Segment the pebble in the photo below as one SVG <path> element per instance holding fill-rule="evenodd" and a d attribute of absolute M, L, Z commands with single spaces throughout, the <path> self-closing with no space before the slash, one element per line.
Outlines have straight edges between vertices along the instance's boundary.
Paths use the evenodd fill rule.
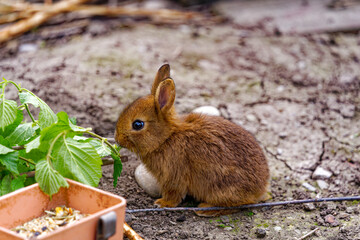
<path fill-rule="evenodd" d="M 230 221 L 229 217 L 225 215 L 221 215 L 223 216 L 220 216 L 221 221 L 224 223 L 229 223 Z"/>
<path fill-rule="evenodd" d="M 24 43 L 26 44 L 21 44 L 19 47 L 19 52 L 35 52 L 38 48 L 39 47 L 35 44 L 29 43 Z"/>
<path fill-rule="evenodd" d="M 256 116 L 252 114 L 247 114 L 246 117 L 247 120 L 251 122 L 253 122 L 257 120 Z"/>
<path fill-rule="evenodd" d="M 333 215 L 329 214 L 330 215 L 326 215 L 324 218 L 325 222 L 328 223 L 333 227 L 339 226 L 340 224 Z"/>
<path fill-rule="evenodd" d="M 327 179 L 331 177 L 332 176 L 332 172 L 329 171 L 319 166 L 320 167 L 317 167 L 315 171 L 313 173 L 312 177 L 315 179 Z"/>
<path fill-rule="evenodd" d="M 315 192 L 316 190 L 316 188 L 308 183 L 306 182 L 305 182 L 301 185 L 310 191 Z"/>
<path fill-rule="evenodd" d="M 328 189 L 329 186 L 328 183 L 323 180 L 318 180 L 316 181 L 318 186 L 319 186 L 320 189 L 325 190 L 323 189 Z"/>
<path fill-rule="evenodd" d="M 157 181 L 151 173 L 146 169 L 145 165 L 141 163 L 136 169 L 135 172 L 135 178 L 140 187 L 148 194 L 152 197 L 157 198 L 161 197 L 161 190 L 159 185 Z"/>
<path fill-rule="evenodd" d="M 212 106 L 202 106 L 200 107 L 199 107 L 193 110 L 192 112 L 197 113 L 199 113 L 208 115 L 213 116 L 219 116 L 221 115 L 220 111 L 216 108 Z"/>
<path fill-rule="evenodd" d="M 347 118 L 351 118 L 355 116 L 356 109 L 354 105 L 345 105 L 340 108 L 340 112 L 342 116 Z"/>
<path fill-rule="evenodd" d="M 277 135 L 282 139 L 285 139 L 286 138 L 288 134 L 285 132 L 281 132 Z"/>
<path fill-rule="evenodd" d="M 274 229 L 274 230 L 278 232 L 282 230 L 283 229 L 279 226 L 275 226 Z"/>
<path fill-rule="evenodd" d="M 338 216 L 339 219 L 346 219 L 350 217 L 350 214 L 346 213 L 340 213 Z"/>
<path fill-rule="evenodd" d="M 224 230 L 227 231 L 231 231 L 232 229 L 232 227 L 228 226 L 229 227 L 225 227 Z"/>
<path fill-rule="evenodd" d="M 186 216 L 184 215 L 182 215 L 175 220 L 178 222 L 184 222 L 186 220 Z"/>
<path fill-rule="evenodd" d="M 283 151 L 283 149 L 279 148 L 277 148 L 277 153 L 278 155 L 282 155 Z"/>
<path fill-rule="evenodd" d="M 131 224 L 132 222 L 133 217 L 132 216 L 131 214 L 125 214 L 125 221 L 126 223 Z"/>
<path fill-rule="evenodd" d="M 304 206 L 304 210 L 308 211 L 312 211 L 316 209 L 314 204 L 312 203 L 305 203 Z"/>
<path fill-rule="evenodd" d="M 266 230 L 262 228 L 258 228 L 256 231 L 256 234 L 257 238 L 264 238 L 266 235 Z"/>

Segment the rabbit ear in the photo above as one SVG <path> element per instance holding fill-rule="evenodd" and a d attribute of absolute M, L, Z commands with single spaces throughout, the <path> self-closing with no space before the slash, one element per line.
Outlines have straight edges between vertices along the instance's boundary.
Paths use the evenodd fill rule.
<path fill-rule="evenodd" d="M 151 94 L 155 96 L 156 92 L 157 89 L 161 81 L 165 80 L 165 79 L 170 77 L 170 65 L 168 64 L 163 64 L 159 69 L 154 80 L 151 91 Z"/>
<path fill-rule="evenodd" d="M 162 113 L 166 113 L 170 110 L 174 103 L 176 93 L 175 90 L 175 86 L 174 82 L 171 78 L 167 78 L 159 84 L 155 94 L 155 102 L 157 109 L 161 111 Z"/>

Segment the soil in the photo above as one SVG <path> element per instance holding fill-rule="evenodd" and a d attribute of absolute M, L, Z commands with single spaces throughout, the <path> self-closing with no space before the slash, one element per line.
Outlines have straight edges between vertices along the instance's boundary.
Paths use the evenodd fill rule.
<path fill-rule="evenodd" d="M 18 82 L 24 87 L 33 91 L 50 105 L 55 112 L 64 111 L 77 118 L 79 125 L 92 127 L 96 133 L 113 138 L 115 124 L 120 111 L 135 99 L 148 93 L 156 71 L 165 61 L 170 63 L 177 89 L 176 108 L 179 113 L 187 113 L 199 106 L 210 105 L 217 107 L 224 117 L 241 125 L 255 136 L 263 148 L 270 165 L 272 201 L 325 197 L 360 195 L 360 46 L 360 36 L 354 33 L 278 34 L 259 25 L 251 26 L 241 26 L 231 21 L 215 25 L 202 25 L 156 26 L 142 22 L 123 23 L 123 19 L 91 19 L 75 34 L 50 39 L 36 33 L 31 33 L 9 43 L 0 50 L 4 53 L 0 61 L 0 76 Z M 297 239 L 316 228 L 320 229 L 306 239 L 360 239 L 360 212 L 359 201 L 286 206 L 246 210 L 231 215 L 212 218 L 197 217 L 193 212 L 168 212 L 134 213 L 127 216 L 128 223 L 145 239 L 278 239 Z M 134 171 L 140 160 L 126 149 L 122 149 L 122 154 L 129 156 L 123 167 L 123 171 L 117 188 L 112 187 L 112 166 L 105 166 L 99 188 L 118 194 L 126 198 L 128 209 L 153 208 L 155 199 L 148 196 L 137 184 L 134 178 Z M 324 190 L 319 187 L 313 173 L 319 166 L 331 172 L 332 176 L 324 180 L 328 185 Z M 27 43 L 36 48 L 29 51 L 16 51 Z M 194 206 L 194 200 L 186 199 L 181 206 Z M 311 184 L 317 190 L 311 191 L 304 187 L 303 183 Z M 38 31 L 45 32 L 47 26 Z"/>

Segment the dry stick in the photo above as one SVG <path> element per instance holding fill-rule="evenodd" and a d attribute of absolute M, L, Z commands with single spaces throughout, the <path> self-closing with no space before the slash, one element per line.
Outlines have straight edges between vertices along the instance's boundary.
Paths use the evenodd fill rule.
<path fill-rule="evenodd" d="M 165 20 L 186 20 L 199 18 L 203 16 L 198 13 L 192 12 L 186 12 L 174 10 L 166 9 L 160 9 L 156 10 L 136 8 L 122 7 L 95 6 L 95 5 L 74 5 L 65 11 L 67 12 L 77 12 L 81 14 L 92 16 L 94 15 L 101 16 L 118 16 L 141 17 L 149 17 L 154 19 Z M 38 12 L 49 11 L 53 6 L 40 5 L 36 4 L 14 4 L 11 9 L 18 11 L 20 11 L 19 18 L 22 15 L 28 15 L 34 12 Z"/>
<path fill-rule="evenodd" d="M 64 0 L 55 4 L 51 5 L 47 11 L 39 12 L 35 13 L 32 17 L 28 18 L 29 19 L 22 20 L 10 26 L 6 27 L 0 31 L 0 43 L 2 43 L 35 27 L 43 23 L 52 17 L 60 13 L 65 12 L 69 9 L 75 5 L 84 3 L 90 0 L 68 0 L 66 1 Z"/>
<path fill-rule="evenodd" d="M 140 237 L 125 221 L 124 224 L 124 235 L 130 240 L 142 240 L 144 239 Z"/>
<path fill-rule="evenodd" d="M 316 231 L 320 229 L 318 228 L 317 228 L 313 230 L 303 236 L 296 240 L 302 240 L 310 236 L 316 232 Z"/>

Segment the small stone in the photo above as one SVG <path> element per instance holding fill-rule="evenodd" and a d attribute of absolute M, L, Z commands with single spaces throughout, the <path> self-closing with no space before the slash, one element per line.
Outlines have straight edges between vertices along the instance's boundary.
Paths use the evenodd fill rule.
<path fill-rule="evenodd" d="M 274 229 L 277 233 L 278 232 L 282 230 L 283 229 L 279 226 L 275 226 Z"/>
<path fill-rule="evenodd" d="M 178 222 L 184 222 L 186 219 L 185 215 L 182 215 L 175 220 Z"/>
<path fill-rule="evenodd" d="M 24 43 L 26 44 L 21 44 L 19 47 L 19 52 L 35 52 L 38 48 L 39 47 L 35 44 L 29 43 Z"/>
<path fill-rule="evenodd" d="M 277 148 L 277 153 L 278 155 L 282 155 L 283 151 L 283 149 L 279 148 Z"/>
<path fill-rule="evenodd" d="M 315 205 L 312 203 L 305 203 L 304 206 L 304 210 L 308 211 L 312 211 L 315 210 Z"/>
<path fill-rule="evenodd" d="M 229 227 L 225 227 L 224 230 L 227 231 L 231 231 L 232 229 L 232 227 L 228 226 Z"/>
<path fill-rule="evenodd" d="M 317 180 L 317 182 L 316 180 L 317 184 L 321 190 L 329 189 L 327 188 L 329 187 L 328 183 L 323 180 Z"/>
<path fill-rule="evenodd" d="M 129 224 L 131 224 L 133 218 L 131 214 L 125 214 L 125 222 Z"/>
<path fill-rule="evenodd" d="M 246 117 L 247 120 L 251 122 L 253 122 L 257 120 L 256 116 L 252 114 L 247 114 Z"/>
<path fill-rule="evenodd" d="M 221 215 L 223 216 L 220 216 L 220 218 L 223 224 L 224 223 L 229 223 L 230 221 L 229 217 L 225 215 Z"/>
<path fill-rule="evenodd" d="M 136 169 L 135 172 L 135 178 L 140 187 L 147 193 L 152 197 L 157 198 L 161 197 L 161 190 L 159 185 L 157 181 L 153 175 L 146 169 L 145 165 L 141 163 Z"/>
<path fill-rule="evenodd" d="M 88 31 L 92 36 L 96 36 L 99 35 L 104 34 L 109 31 L 109 30 L 103 22 L 94 20 L 96 21 L 91 21 L 90 25 L 88 27 Z"/>
<path fill-rule="evenodd" d="M 283 92 L 285 89 L 286 88 L 282 85 L 281 85 L 276 88 L 277 92 Z"/>
<path fill-rule="evenodd" d="M 354 105 L 345 105 L 340 108 L 340 112 L 342 116 L 347 118 L 351 118 L 355 116 L 355 111 L 356 109 Z"/>
<path fill-rule="evenodd" d="M 316 190 L 316 188 L 309 184 L 310 183 L 305 182 L 301 185 L 310 191 L 315 192 Z"/>
<path fill-rule="evenodd" d="M 193 110 L 192 112 L 197 113 L 204 114 L 212 116 L 219 116 L 221 115 L 220 111 L 216 108 L 212 106 L 201 106 L 203 107 L 199 107 Z"/>
<path fill-rule="evenodd" d="M 319 166 L 320 167 L 317 167 L 315 171 L 313 173 L 312 178 L 315 179 L 327 179 L 331 177 L 332 176 L 332 172 L 329 171 Z"/>
<path fill-rule="evenodd" d="M 340 213 L 338 216 L 339 219 L 346 219 L 350 217 L 350 214 L 346 213 Z"/>
<path fill-rule="evenodd" d="M 256 234 L 257 238 L 264 238 L 266 235 L 266 230 L 262 228 L 258 228 L 257 230 L 256 228 Z"/>
<path fill-rule="evenodd" d="M 281 132 L 277 135 L 282 139 L 284 139 L 289 135 L 285 132 Z"/>
<path fill-rule="evenodd" d="M 325 222 L 330 224 L 330 226 L 335 227 L 340 225 L 340 224 L 333 215 L 329 214 L 328 216 L 327 214 L 324 218 Z"/>

